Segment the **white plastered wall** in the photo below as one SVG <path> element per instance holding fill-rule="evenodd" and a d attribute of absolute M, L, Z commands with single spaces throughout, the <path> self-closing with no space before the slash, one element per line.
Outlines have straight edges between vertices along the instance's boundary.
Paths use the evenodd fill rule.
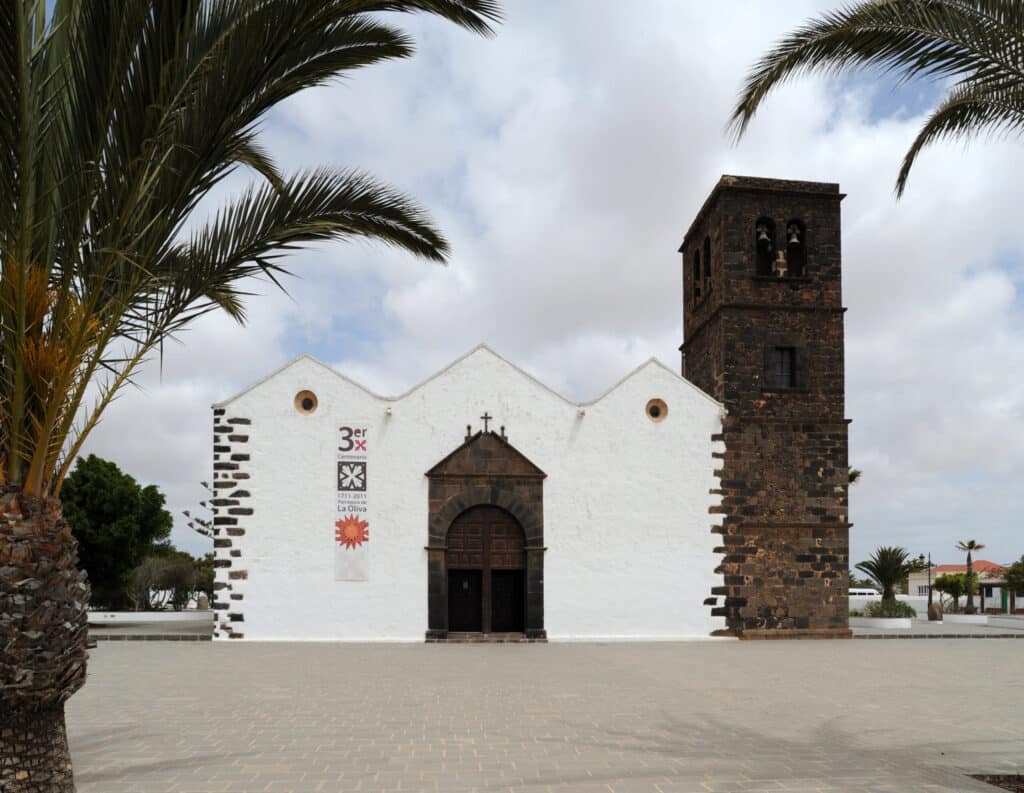
<path fill-rule="evenodd" d="M 397 398 L 380 398 L 309 357 L 301 358 L 224 404 L 225 418 L 249 418 L 247 504 L 255 513 L 240 520 L 246 535 L 233 539 L 232 568 L 218 568 L 218 582 L 227 583 L 229 570 L 245 570 L 245 580 L 231 580 L 232 592 L 244 596 L 230 605 L 245 618 L 235 626 L 247 639 L 392 640 L 422 641 L 427 627 L 427 482 L 425 472 L 463 442 L 467 423 L 479 430 L 484 411 L 495 417 L 492 429 L 504 424 L 510 443 L 544 471 L 545 625 L 550 639 L 669 639 L 705 637 L 725 624 L 702 603 L 719 580 L 710 506 L 717 503 L 714 452 L 723 448 L 710 437 L 721 430 L 721 406 L 655 360 L 642 366 L 594 402 L 582 405 L 566 400 L 482 345 L 410 392 Z M 370 575 L 367 582 L 335 582 L 333 561 L 337 426 L 358 421 L 369 427 Z M 320 404 L 313 415 L 299 414 L 293 404 L 297 391 L 314 390 Z M 651 397 L 668 403 L 667 418 L 653 423 L 644 408 Z M 218 549 L 218 558 L 228 559 L 228 549 Z"/>

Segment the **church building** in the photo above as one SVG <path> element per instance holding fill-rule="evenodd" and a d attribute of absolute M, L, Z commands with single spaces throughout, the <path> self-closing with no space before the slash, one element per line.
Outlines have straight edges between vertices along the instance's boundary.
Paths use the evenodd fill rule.
<path fill-rule="evenodd" d="M 684 361 L 680 375 L 652 358 L 589 403 L 570 401 L 483 344 L 402 395 L 382 397 L 307 355 L 298 358 L 242 392 L 214 406 L 215 639 L 424 641 L 667 640 L 727 635 L 749 638 L 847 637 L 847 422 L 844 416 L 839 191 L 835 184 L 723 176 L 683 238 Z"/>

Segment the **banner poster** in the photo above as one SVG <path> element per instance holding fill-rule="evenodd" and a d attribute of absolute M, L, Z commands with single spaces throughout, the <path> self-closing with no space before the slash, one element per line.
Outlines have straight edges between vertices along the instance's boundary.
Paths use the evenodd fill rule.
<path fill-rule="evenodd" d="M 369 550 L 372 527 L 370 518 L 368 480 L 368 432 L 365 423 L 346 423 L 338 427 L 337 458 L 337 497 L 334 552 L 336 581 L 369 581 Z"/>

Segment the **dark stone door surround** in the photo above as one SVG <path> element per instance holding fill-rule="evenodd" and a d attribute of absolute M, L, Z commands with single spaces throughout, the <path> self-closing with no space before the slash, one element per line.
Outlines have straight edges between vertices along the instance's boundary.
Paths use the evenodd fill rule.
<path fill-rule="evenodd" d="M 525 537 L 525 639 L 545 642 L 544 613 L 544 590 L 543 481 L 546 475 L 498 434 L 491 432 L 478 432 L 427 472 L 429 491 L 427 560 L 428 564 L 428 620 L 427 641 L 448 641 L 448 616 L 447 532 L 454 520 L 468 509 L 482 505 L 495 506 L 511 514 L 522 527 Z"/>

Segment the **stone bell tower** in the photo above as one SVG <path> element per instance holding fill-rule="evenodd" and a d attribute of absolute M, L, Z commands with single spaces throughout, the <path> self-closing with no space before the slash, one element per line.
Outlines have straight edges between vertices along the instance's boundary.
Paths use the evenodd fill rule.
<path fill-rule="evenodd" d="M 716 615 L 725 616 L 729 632 L 745 638 L 848 638 L 848 501 L 847 420 L 844 415 L 844 333 L 841 294 L 840 193 L 837 184 L 723 176 L 697 214 L 682 243 L 684 316 L 683 375 L 726 406 L 721 459 L 721 518 L 721 585 L 713 589 Z"/>

